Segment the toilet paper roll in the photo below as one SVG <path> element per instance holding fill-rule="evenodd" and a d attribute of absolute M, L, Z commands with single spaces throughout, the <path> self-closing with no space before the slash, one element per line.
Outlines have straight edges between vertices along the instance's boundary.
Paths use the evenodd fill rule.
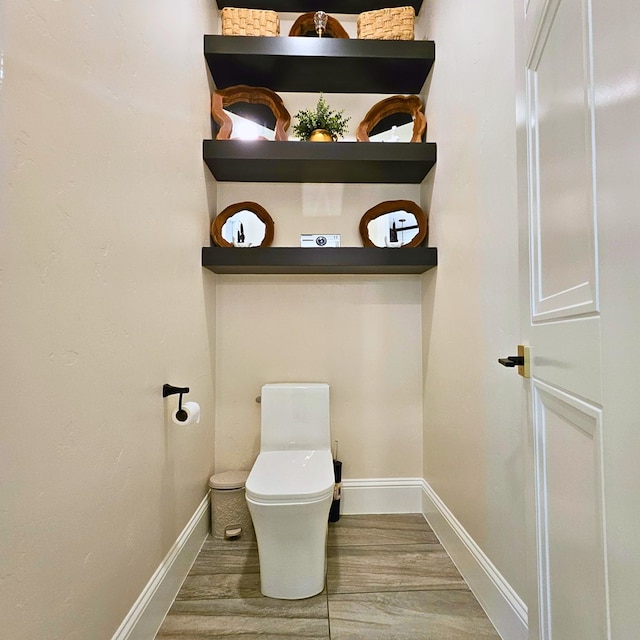
<path fill-rule="evenodd" d="M 198 403 L 189 401 L 191 402 L 183 402 L 181 411 L 176 408 L 172 414 L 172 421 L 176 424 L 182 426 L 200 422 L 200 407 Z"/>

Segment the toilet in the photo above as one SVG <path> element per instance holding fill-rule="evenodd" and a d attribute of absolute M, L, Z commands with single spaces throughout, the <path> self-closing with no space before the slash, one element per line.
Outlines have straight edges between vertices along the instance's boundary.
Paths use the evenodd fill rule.
<path fill-rule="evenodd" d="M 333 497 L 334 475 L 330 444 L 329 385 L 324 383 L 275 383 L 263 385 L 261 396 L 261 441 L 260 452 L 248 476 L 245 487 L 247 504 L 253 521 L 258 547 L 260 567 L 261 591 L 264 596 L 282 599 L 300 599 L 313 596 L 323 591 L 326 568 L 326 542 L 329 512 Z"/>

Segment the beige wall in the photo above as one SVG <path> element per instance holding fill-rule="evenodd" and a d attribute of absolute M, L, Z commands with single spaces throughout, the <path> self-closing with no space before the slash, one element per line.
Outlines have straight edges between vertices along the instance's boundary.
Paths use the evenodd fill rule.
<path fill-rule="evenodd" d="M 261 277 L 219 276 L 217 285 L 216 378 L 216 470 L 251 467 L 259 449 L 260 408 L 254 401 L 263 383 L 285 381 L 322 381 L 331 384 L 332 438 L 338 440 L 344 478 L 420 477 L 422 467 L 422 426 L 420 333 L 421 301 L 419 276 L 396 277 L 265 276 Z"/>
<path fill-rule="evenodd" d="M 439 250 L 439 268 L 423 276 L 424 429 L 424 477 L 517 592 L 524 596 L 524 434 L 520 422 L 523 382 L 514 372 L 498 366 L 496 359 L 513 353 L 518 341 L 518 271 L 515 128 L 514 31 L 512 7 L 501 2 L 471 3 L 454 0 L 433 0 L 425 4 L 420 18 L 428 38 L 436 41 L 437 53 L 427 98 L 429 138 L 438 142 L 439 162 L 423 185 L 423 196 L 431 213 L 431 241 Z"/>
<path fill-rule="evenodd" d="M 110 638 L 206 493 L 208 476 L 214 464 L 213 380 L 209 338 L 215 316 L 212 275 L 199 267 L 200 247 L 208 241 L 209 209 L 215 209 L 215 192 L 200 157 L 201 138 L 209 136 L 208 77 L 202 54 L 202 34 L 216 27 L 209 0 L 82 3 L 16 0 L 2 3 L 0 19 L 0 300 L 2 461 L 0 465 L 2 572 L 0 576 L 2 635 L 16 640 L 60 638 L 81 640 Z M 202 403 L 202 423 L 181 429 L 166 421 L 175 401 L 160 397 L 163 382 L 191 386 L 190 398 Z"/>
<path fill-rule="evenodd" d="M 110 638 L 206 492 L 206 480 L 214 465 L 214 409 L 216 413 L 215 470 L 250 466 L 258 447 L 259 407 L 253 401 L 264 381 L 321 380 L 332 384 L 332 424 L 347 478 L 419 476 L 423 474 L 517 590 L 522 582 L 521 434 L 512 416 L 518 412 L 519 382 L 494 363 L 517 343 L 515 308 L 508 303 L 516 288 L 515 259 L 515 209 L 511 16 L 501 3 L 476 9 L 460 2 L 427 2 L 416 32 L 437 40 L 438 54 L 428 103 L 429 139 L 439 142 L 440 160 L 424 186 L 370 185 L 214 185 L 198 154 L 202 138 L 209 137 L 208 80 L 202 53 L 202 33 L 216 31 L 215 7 L 209 1 L 113 3 L 77 9 L 61 3 L 17 0 L 0 8 L 2 55 L 0 78 L 0 312 L 2 383 L 1 542 L 7 557 L 0 580 L 3 631 L 13 638 Z M 422 277 L 214 276 L 199 266 L 199 249 L 208 242 L 209 218 L 229 203 L 246 199 L 261 202 L 276 220 L 276 245 L 296 245 L 302 232 L 342 233 L 344 245 L 359 245 L 357 222 L 367 208 L 392 197 L 415 199 L 431 212 L 431 244 L 440 248 L 440 268 Z M 189 385 L 204 414 L 199 427 L 179 429 L 166 421 L 173 401 L 161 401 L 163 382 Z M 329 104 L 352 115 L 351 131 L 379 96 L 329 96 Z M 315 102 L 315 96 L 284 97 L 291 114 Z"/>

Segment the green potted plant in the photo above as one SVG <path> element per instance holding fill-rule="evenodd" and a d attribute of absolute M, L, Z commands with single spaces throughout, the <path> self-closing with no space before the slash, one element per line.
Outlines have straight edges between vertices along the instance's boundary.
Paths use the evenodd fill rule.
<path fill-rule="evenodd" d="M 302 140 L 309 141 L 337 141 L 338 137 L 343 137 L 347 130 L 347 124 L 350 118 L 344 116 L 344 111 L 332 111 L 321 94 L 314 110 L 308 109 L 300 110 L 294 117 L 297 121 L 293 128 L 294 133 Z"/>

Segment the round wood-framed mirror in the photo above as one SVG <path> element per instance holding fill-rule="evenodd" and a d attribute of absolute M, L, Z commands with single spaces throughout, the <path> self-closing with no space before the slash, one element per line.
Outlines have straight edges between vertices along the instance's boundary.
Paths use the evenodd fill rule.
<path fill-rule="evenodd" d="M 254 247 L 271 245 L 274 237 L 274 221 L 264 207 L 254 202 L 245 201 L 230 205 L 218 214 L 211 223 L 211 236 L 214 243 L 221 247 L 232 247 L 237 245 Z"/>
<path fill-rule="evenodd" d="M 318 37 L 314 22 L 314 16 L 316 12 L 309 12 L 301 15 L 294 22 L 289 32 L 288 36 L 295 36 Z M 321 37 L 349 39 L 349 35 L 339 22 L 339 21 L 331 16 L 327 16 L 327 24 Z"/>
<path fill-rule="evenodd" d="M 382 202 L 368 210 L 360 219 L 359 230 L 364 247 L 418 247 L 426 240 L 428 232 L 428 219 L 422 209 L 414 202 L 406 200 L 392 200 Z"/>
<path fill-rule="evenodd" d="M 396 95 L 382 100 L 375 104 L 368 112 L 356 130 L 356 140 L 360 142 L 370 142 L 372 136 L 377 135 L 381 140 L 391 142 L 395 140 L 383 138 L 383 131 L 389 131 L 393 133 L 387 138 L 399 138 L 397 141 L 416 142 L 422 142 L 426 132 L 427 123 L 424 113 L 424 106 L 420 98 L 415 95 L 404 96 Z M 394 131 L 394 127 L 403 127 L 407 130 L 403 141 Z M 413 126 L 407 126 L 412 122 Z"/>
<path fill-rule="evenodd" d="M 270 89 L 262 87 L 252 87 L 245 84 L 226 88 L 212 92 L 211 107 L 211 114 L 219 129 L 216 136 L 217 140 L 231 139 L 234 132 L 233 118 L 228 113 L 234 110 L 238 116 L 248 121 L 256 121 L 252 123 L 263 129 L 273 129 L 275 140 L 287 140 L 287 130 L 290 124 L 291 117 L 279 95 Z M 257 139 L 269 139 L 269 137 L 262 135 L 257 135 Z"/>

